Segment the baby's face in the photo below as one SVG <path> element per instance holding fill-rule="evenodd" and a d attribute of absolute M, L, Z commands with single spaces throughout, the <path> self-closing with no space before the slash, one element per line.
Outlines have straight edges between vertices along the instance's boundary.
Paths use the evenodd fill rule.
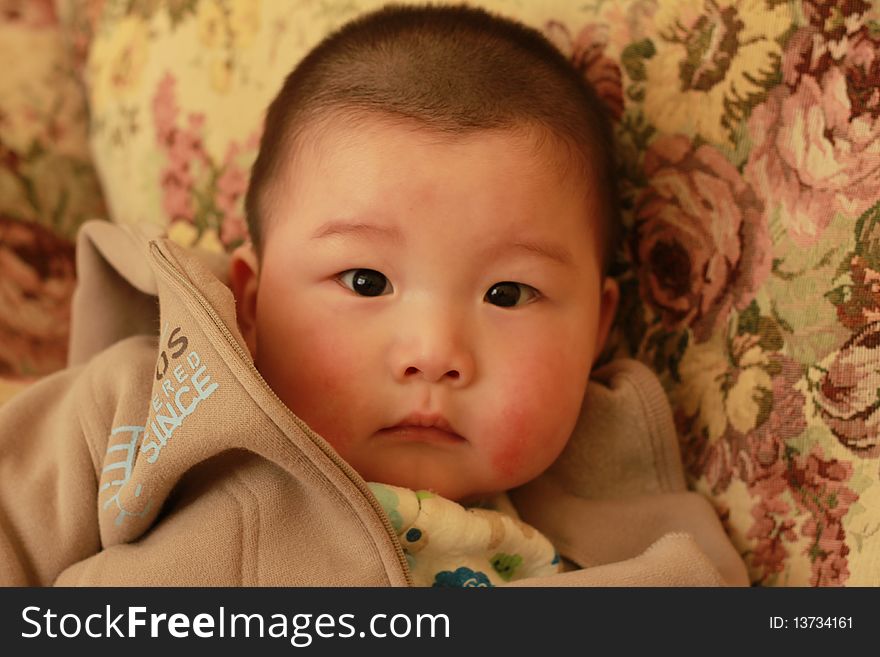
<path fill-rule="evenodd" d="M 579 186 L 562 177 L 549 144 L 537 149 L 532 139 L 515 132 L 483 132 L 455 139 L 376 119 L 355 128 L 337 120 L 302 149 L 274 203 L 258 280 L 250 258 L 239 252 L 232 266 L 233 287 L 238 301 L 239 323 L 263 377 L 290 409 L 330 443 L 367 480 L 432 491 L 457 501 L 516 487 L 542 473 L 560 454 L 575 424 L 594 358 L 602 345 L 617 303 L 615 283 L 602 280 L 591 216 L 598 210 Z"/>

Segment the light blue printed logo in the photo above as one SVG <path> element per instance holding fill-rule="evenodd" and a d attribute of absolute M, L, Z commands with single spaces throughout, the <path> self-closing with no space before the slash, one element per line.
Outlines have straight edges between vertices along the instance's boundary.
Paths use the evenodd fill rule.
<path fill-rule="evenodd" d="M 120 494 L 131 478 L 139 438 L 146 427 L 133 425 L 115 427 L 111 432 L 111 443 L 107 449 L 105 463 L 118 455 L 118 460 L 106 464 L 102 471 L 102 475 L 119 470 L 123 473 L 118 477 L 102 484 L 98 492 L 102 493 L 112 488 L 116 487 L 116 492 L 103 503 L 102 507 L 105 511 L 114 505 L 119 510 L 114 522 L 118 527 L 128 516 L 143 517 L 148 513 L 152 505 L 152 501 L 148 500 L 146 506 L 139 512 L 129 512 L 122 504 L 120 500 Z M 130 434 L 130 438 L 117 443 L 112 443 L 114 436 Z M 135 497 L 141 497 L 142 487 L 139 483 L 135 489 Z"/>
<path fill-rule="evenodd" d="M 438 572 L 435 576 L 433 587 L 466 588 L 476 587 L 477 588 L 487 588 L 494 587 L 487 575 L 480 571 L 475 571 L 462 565 L 454 571 L 444 571 Z"/>
<path fill-rule="evenodd" d="M 119 527 L 127 517 L 145 517 L 152 507 L 152 501 L 146 496 L 140 511 L 135 512 L 125 508 L 122 499 L 132 499 L 121 494 L 130 484 L 138 453 L 145 454 L 146 463 L 155 464 L 173 435 L 196 410 L 200 404 L 212 396 L 220 386 L 212 379 L 199 353 L 190 349 L 188 337 L 182 334 L 180 327 L 176 327 L 168 336 L 166 348 L 160 352 L 155 374 L 158 384 L 154 389 L 149 416 L 145 425 L 124 425 L 113 428 L 108 443 L 102 477 L 114 477 L 100 485 L 99 494 L 116 489 L 102 504 L 102 510 L 117 508 L 115 523 Z M 136 483 L 133 498 L 140 498 L 144 492 L 143 483 Z M 160 337 L 160 343 L 165 343 L 169 332 L 167 322 Z"/>
<path fill-rule="evenodd" d="M 148 419 L 140 451 L 147 455 L 148 463 L 155 463 L 174 433 L 195 410 L 219 388 L 219 384 L 213 381 L 198 351 L 188 350 L 189 338 L 182 334 L 179 326 L 170 331 L 165 350 L 161 350 L 156 370 L 156 380 L 161 381 L 161 385 L 151 401 L 151 414 Z M 167 322 L 159 339 L 164 343 L 169 332 Z"/>

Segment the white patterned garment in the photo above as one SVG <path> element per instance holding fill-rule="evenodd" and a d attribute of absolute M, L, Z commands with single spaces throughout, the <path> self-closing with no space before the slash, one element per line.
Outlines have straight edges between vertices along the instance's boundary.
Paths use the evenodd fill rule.
<path fill-rule="evenodd" d="M 403 547 L 416 586 L 455 587 L 488 587 L 530 577 L 550 575 L 562 571 L 560 557 L 549 540 L 532 527 L 519 520 L 506 495 L 499 496 L 492 508 L 466 507 L 428 491 L 418 491 L 377 483 L 369 483 L 370 488 L 388 515 Z"/>

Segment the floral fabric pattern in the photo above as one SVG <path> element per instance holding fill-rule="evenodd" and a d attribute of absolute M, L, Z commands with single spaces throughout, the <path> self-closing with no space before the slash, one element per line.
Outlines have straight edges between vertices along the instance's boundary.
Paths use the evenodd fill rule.
<path fill-rule="evenodd" d="M 473 0 L 477 4 L 540 29 L 595 86 L 616 124 L 625 236 L 612 271 L 622 287 L 621 307 L 606 355 L 634 356 L 655 369 L 670 396 L 690 486 L 712 501 L 757 585 L 880 585 L 880 169 L 880 7 L 865 0 L 583 0 Z M 0 297 L 5 305 L 0 332 L 18 337 L 0 357 L 6 375 L 35 375 L 59 367 L 63 350 L 43 347 L 50 338 L 60 344 L 72 274 L 69 251 L 47 238 L 41 229 L 69 241 L 83 216 L 107 212 L 113 221 L 158 223 L 181 243 L 228 251 L 247 239 L 242 209 L 248 171 L 256 154 L 264 108 L 292 67 L 324 34 L 384 0 L 328 0 L 308 4 L 266 0 L 59 0 L 28 3 L 2 1 L 3 45 L 63 35 L 64 63 L 7 78 L 36 81 L 40 93 L 0 94 L 0 227 Z M 83 146 L 86 130 L 101 189 Z M 496 564 L 506 573 L 515 563 L 502 554 Z M 58 91 L 64 100 L 49 102 L 46 90 Z M 458 581 L 457 568 L 448 568 L 447 580 Z M 498 574 L 491 564 L 473 571 Z M 7 97 L 31 100 L 9 105 Z"/>
<path fill-rule="evenodd" d="M 533 528 L 507 513 L 512 506 L 506 497 L 489 501 L 480 507 L 466 507 L 425 490 L 417 491 L 381 483 L 368 483 L 369 487 L 388 517 L 399 538 L 416 586 L 449 587 L 491 587 L 524 578 L 551 575 L 562 571 L 561 560 L 549 540 Z"/>
<path fill-rule="evenodd" d="M 689 482 L 713 502 L 747 564 L 754 583 L 769 585 L 880 585 L 880 517 L 874 500 L 878 495 L 878 359 L 876 218 L 880 207 L 878 118 L 880 111 L 878 15 L 868 3 L 687 1 L 660 3 L 636 42 L 622 45 L 627 104 L 618 126 L 624 150 L 628 215 L 627 242 L 617 274 L 629 299 L 618 318 L 618 348 L 654 366 L 671 396 Z"/>
<path fill-rule="evenodd" d="M 0 315 L 0 377 L 11 379 L 30 379 L 41 373 L 51 372 L 63 365 L 66 359 L 71 294 L 75 283 L 74 248 L 72 243 L 55 235 L 52 231 L 38 223 L 22 222 L 0 216 L 0 269 L 2 276 L 0 287 L 0 307 L 11 310 Z"/>
<path fill-rule="evenodd" d="M 66 362 L 70 294 L 74 284 L 73 239 L 81 222 L 106 215 L 96 171 L 92 165 L 87 142 L 86 99 L 73 74 L 73 66 L 66 53 L 61 27 L 52 0 L 0 0 L 0 64 L 4 70 L 0 80 L 0 403 L 24 382 L 60 369 Z"/>

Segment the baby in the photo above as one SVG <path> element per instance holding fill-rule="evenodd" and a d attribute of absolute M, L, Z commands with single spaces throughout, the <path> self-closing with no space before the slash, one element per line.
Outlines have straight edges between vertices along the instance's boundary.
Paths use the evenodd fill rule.
<path fill-rule="evenodd" d="M 602 382 L 588 381 L 618 303 L 618 287 L 607 274 L 618 223 L 610 126 L 597 97 L 563 56 L 535 31 L 473 8 L 388 8 L 356 20 L 322 42 L 295 69 L 270 107 L 246 201 L 252 241 L 218 269 L 172 241 L 103 222 L 87 223 L 80 234 L 69 368 L 34 385 L 0 409 L 0 585 L 395 585 L 482 586 L 520 581 L 545 585 L 745 583 L 745 572 L 707 501 L 685 490 L 671 417 L 662 389 L 645 367 L 626 359 L 604 369 Z M 563 559 L 580 569 L 559 573 Z"/>
<path fill-rule="evenodd" d="M 253 245 L 235 253 L 230 274 L 241 329 L 259 371 L 285 403 L 368 481 L 431 491 L 450 500 L 473 502 L 533 480 L 558 457 L 574 429 L 592 366 L 606 338 L 618 301 L 617 283 L 605 274 L 618 221 L 609 123 L 592 89 L 537 31 L 466 7 L 388 8 L 349 24 L 318 46 L 289 77 L 270 108 L 246 203 Z"/>

